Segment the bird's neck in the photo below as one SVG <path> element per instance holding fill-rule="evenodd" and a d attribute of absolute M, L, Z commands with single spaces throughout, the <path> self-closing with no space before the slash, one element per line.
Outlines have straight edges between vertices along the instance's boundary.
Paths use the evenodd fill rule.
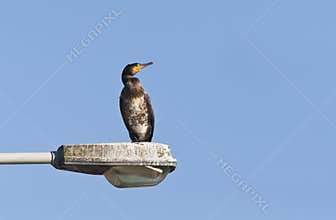
<path fill-rule="evenodd" d="M 126 90 L 128 94 L 129 92 L 129 96 L 136 97 L 143 95 L 145 92 L 145 91 L 139 79 L 135 77 L 131 77 L 126 80 L 124 84 L 125 92 Z"/>
<path fill-rule="evenodd" d="M 128 74 L 122 74 L 122 81 L 124 85 L 126 85 L 128 81 L 129 80 L 133 77 L 132 76 Z"/>

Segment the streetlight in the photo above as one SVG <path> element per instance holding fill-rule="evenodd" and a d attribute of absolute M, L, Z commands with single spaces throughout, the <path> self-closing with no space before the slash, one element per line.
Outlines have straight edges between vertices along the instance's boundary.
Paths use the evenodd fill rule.
<path fill-rule="evenodd" d="M 103 175 L 112 185 L 121 188 L 152 186 L 156 185 L 163 181 L 168 174 L 175 170 L 177 161 L 172 156 L 169 146 L 164 144 L 148 142 L 141 142 L 137 143 L 113 143 L 91 144 L 83 144 L 63 145 L 56 151 L 40 153 L 0 153 L 0 164 L 51 164 L 57 169 L 96 175 Z"/>

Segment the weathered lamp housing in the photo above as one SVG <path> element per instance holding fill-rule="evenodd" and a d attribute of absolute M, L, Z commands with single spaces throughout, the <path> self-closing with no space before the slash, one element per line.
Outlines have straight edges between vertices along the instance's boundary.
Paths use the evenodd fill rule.
<path fill-rule="evenodd" d="M 94 144 L 66 145 L 62 145 L 54 154 L 53 166 L 58 169 L 97 175 L 104 175 L 107 180 L 113 185 L 120 188 L 136 187 L 153 186 L 158 184 L 164 180 L 167 175 L 175 169 L 176 165 L 176 161 L 171 155 L 170 149 L 167 145 L 156 143 L 140 142 L 142 143 L 116 143 Z"/>

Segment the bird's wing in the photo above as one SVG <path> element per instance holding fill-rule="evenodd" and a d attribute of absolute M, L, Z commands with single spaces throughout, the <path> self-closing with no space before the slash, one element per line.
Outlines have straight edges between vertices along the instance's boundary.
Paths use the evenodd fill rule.
<path fill-rule="evenodd" d="M 133 141 L 137 141 L 134 139 L 134 135 L 130 133 L 132 130 L 129 123 L 129 120 L 127 120 L 130 116 L 130 112 L 126 110 L 128 109 L 127 106 L 127 101 L 126 103 L 124 96 L 123 98 L 123 93 L 122 93 L 119 99 L 119 103 L 120 111 L 122 115 L 123 120 L 126 127 L 129 132 L 130 137 L 132 140 Z"/>
<path fill-rule="evenodd" d="M 148 130 L 149 134 L 149 136 L 148 140 L 151 141 L 153 136 L 154 131 L 154 127 L 155 121 L 154 113 L 150 98 L 146 92 L 145 95 L 145 101 L 147 106 L 148 112 L 149 128 L 148 127 L 149 131 Z"/>

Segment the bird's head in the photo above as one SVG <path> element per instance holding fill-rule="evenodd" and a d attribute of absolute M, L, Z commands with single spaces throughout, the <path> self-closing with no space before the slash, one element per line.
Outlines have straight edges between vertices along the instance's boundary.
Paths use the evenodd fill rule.
<path fill-rule="evenodd" d="M 137 74 L 139 72 L 146 67 L 151 65 L 155 63 L 151 62 L 148 62 L 150 63 L 145 63 L 143 64 L 139 63 L 135 63 L 129 64 L 124 68 L 123 73 L 123 74 L 127 74 L 133 76 Z"/>
<path fill-rule="evenodd" d="M 127 66 L 123 69 L 122 76 L 122 77 L 124 84 L 126 80 L 134 76 L 139 72 L 146 67 L 151 65 L 155 63 L 151 62 L 147 62 L 149 63 L 142 63 L 144 64 L 138 63 L 134 63 L 126 65 Z"/>

